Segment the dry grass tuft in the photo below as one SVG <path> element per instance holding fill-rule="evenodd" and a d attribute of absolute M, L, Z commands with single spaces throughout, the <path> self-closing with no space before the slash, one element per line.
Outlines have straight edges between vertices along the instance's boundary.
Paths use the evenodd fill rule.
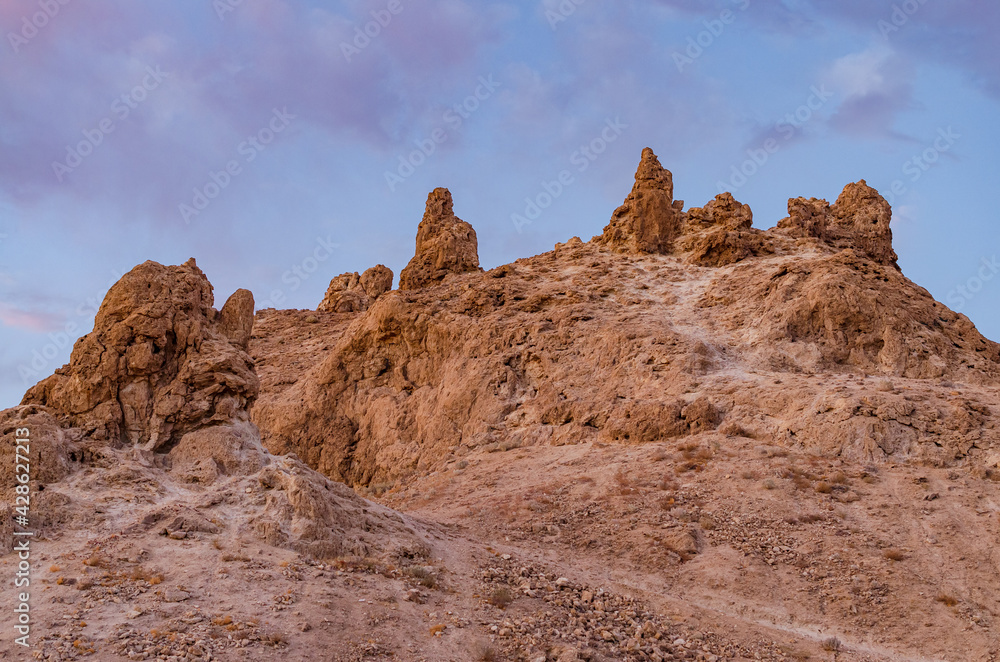
<path fill-rule="evenodd" d="M 488 603 L 499 608 L 504 609 L 512 603 L 514 599 L 514 597 L 510 590 L 503 588 L 496 588 L 490 595 L 487 600 Z"/>
<path fill-rule="evenodd" d="M 896 549 L 888 549 L 883 552 L 883 556 L 888 560 L 897 562 L 905 560 L 907 558 L 905 554 L 901 551 Z"/>
<path fill-rule="evenodd" d="M 943 592 L 939 592 L 935 598 L 935 601 L 939 602 L 949 607 L 954 607 L 959 603 L 958 599 L 951 595 Z"/>

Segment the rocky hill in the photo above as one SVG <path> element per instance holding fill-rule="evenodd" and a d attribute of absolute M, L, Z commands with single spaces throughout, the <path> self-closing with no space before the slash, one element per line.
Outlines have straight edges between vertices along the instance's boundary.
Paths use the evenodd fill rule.
<path fill-rule="evenodd" d="M 714 430 L 860 461 L 919 460 L 946 467 L 958 463 L 985 468 L 1000 440 L 995 424 L 1000 346 L 979 334 L 968 319 L 946 308 L 900 272 L 892 246 L 889 204 L 863 181 L 848 185 L 834 205 L 813 198 L 789 200 L 789 216 L 767 233 L 752 227 L 752 211 L 728 194 L 687 212 L 673 197 L 672 176 L 647 148 L 637 171 L 635 186 L 602 235 L 586 243 L 574 238 L 548 253 L 483 272 L 478 266 L 475 231 L 453 215 L 451 195 L 441 188 L 432 193 L 418 234 L 416 255 L 404 271 L 400 290 L 382 294 L 367 308 L 307 318 L 296 312 L 262 311 L 253 350 L 265 385 L 253 416 L 272 452 L 293 452 L 326 475 L 356 486 L 390 483 L 415 472 L 430 471 L 457 454 L 498 443 L 551 444 L 658 441 Z M 290 370 L 279 344 L 300 345 L 315 336 L 323 346 L 305 353 L 303 366 Z"/>
<path fill-rule="evenodd" d="M 673 178 L 649 148 L 643 152 L 633 188 L 599 237 L 559 244 L 550 252 L 484 271 L 473 226 L 458 217 L 448 189 L 432 190 L 417 232 L 415 255 L 398 279 L 383 265 L 335 277 L 317 310 L 255 310 L 252 293 L 240 289 L 217 311 L 208 279 L 196 265 L 140 264 L 109 291 L 91 332 L 75 344 L 70 363 L 28 391 L 21 405 L 0 413 L 5 515 L 0 532 L 11 549 L 16 431 L 31 429 L 34 653 L 38 659 L 279 660 L 444 660 L 559 662 L 629 660 L 997 660 L 1000 656 L 1000 569 L 994 547 L 1000 531 L 1000 347 L 903 275 L 892 245 L 891 208 L 865 181 L 849 184 L 834 204 L 813 198 L 790 199 L 787 216 L 766 232 L 753 227 L 752 210 L 727 193 L 695 209 L 674 198 Z M 3 640 L 0 659 L 19 659 L 25 651 Z M 0 563 L 13 577 L 18 556 L 7 554 Z"/>

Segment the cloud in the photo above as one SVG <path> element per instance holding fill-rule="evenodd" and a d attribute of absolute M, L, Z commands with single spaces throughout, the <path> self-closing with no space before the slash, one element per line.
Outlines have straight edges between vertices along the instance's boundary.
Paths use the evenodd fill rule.
<path fill-rule="evenodd" d="M 914 67 L 887 47 L 876 46 L 840 58 L 831 65 L 825 77 L 831 87 L 843 99 L 830 120 L 831 127 L 841 132 L 858 137 L 902 137 L 893 128 L 901 112 L 914 108 L 913 89 Z"/>
<path fill-rule="evenodd" d="M 0 163 L 0 196 L 27 207 L 59 199 L 111 206 L 142 222 L 177 221 L 177 204 L 234 156 L 238 145 L 266 125 L 274 108 L 286 108 L 299 119 L 285 138 L 310 129 L 387 151 L 419 123 L 420 110 L 450 91 L 448 82 L 465 78 L 457 73 L 476 70 L 481 50 L 501 37 L 504 23 L 516 14 L 510 5 L 499 4 L 484 12 L 464 0 L 435 0 L 408 4 L 358 50 L 355 31 L 374 20 L 370 11 L 385 8 L 385 3 L 352 3 L 348 9 L 315 9 L 303 3 L 248 0 L 220 19 L 208 2 L 141 8 L 119 0 L 98 7 L 70 4 L 23 53 L 0 60 L 0 143 L 5 158 Z M 153 90 L 140 91 L 141 102 L 129 96 L 146 79 L 149 67 L 166 73 Z M 80 146 L 87 154 L 79 165 L 57 173 L 55 164 L 71 165 L 69 153 Z M 0 17 L 5 26 L 21 17 L 8 8 Z M 121 117 L 122 97 L 128 105 L 128 117 Z M 114 128 L 108 133 L 98 132 L 102 122 Z M 358 51 L 345 55 L 345 43 Z"/>
<path fill-rule="evenodd" d="M 63 319 L 56 314 L 18 309 L 6 303 L 0 303 L 0 323 L 6 327 L 40 333 L 50 332 L 61 328 Z"/>

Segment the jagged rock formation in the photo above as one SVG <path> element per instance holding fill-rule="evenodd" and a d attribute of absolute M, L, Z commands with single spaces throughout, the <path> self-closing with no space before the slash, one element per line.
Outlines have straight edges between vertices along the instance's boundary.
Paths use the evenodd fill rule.
<path fill-rule="evenodd" d="M 729 192 L 719 195 L 703 208 L 693 208 L 687 211 L 683 237 L 678 246 L 679 250 L 686 253 L 685 260 L 693 265 L 718 267 L 737 262 L 752 256 L 773 253 L 772 248 L 764 233 L 752 227 L 752 212 L 749 205 L 738 203 Z"/>
<path fill-rule="evenodd" d="M 70 426 L 82 429 L 87 436 L 114 446 L 135 445 L 150 451 L 170 450 L 189 431 L 212 424 L 228 424 L 245 419 L 245 413 L 258 394 L 259 384 L 245 349 L 253 322 L 253 296 L 247 291 L 236 292 L 220 314 L 212 308 L 212 287 L 193 259 L 180 266 L 168 267 L 149 261 L 128 272 L 109 292 L 96 317 L 94 331 L 76 343 L 70 363 L 28 391 L 21 404 L 45 406 L 68 415 Z"/>
<path fill-rule="evenodd" d="M 878 263 L 892 266 L 898 269 L 897 262 L 898 257 L 892 246 L 892 234 L 890 223 L 892 214 L 890 205 L 876 190 L 868 186 L 865 179 L 847 186 L 831 209 L 831 230 L 835 230 L 834 239 L 844 237 Z"/>
<path fill-rule="evenodd" d="M 135 506 L 133 497 L 151 491 L 171 494 L 172 507 L 199 512 L 219 506 L 212 533 L 227 529 L 236 537 L 247 533 L 268 544 L 327 558 L 345 554 L 369 555 L 392 546 L 382 534 L 392 533 L 401 541 L 412 540 L 399 516 L 365 502 L 343 485 L 336 485 L 293 458 L 275 459 L 262 448 L 259 431 L 248 418 L 260 385 L 246 349 L 253 332 L 253 295 L 245 290 L 237 290 L 218 313 L 213 307 L 212 286 L 193 259 L 178 267 L 147 262 L 130 271 L 109 291 L 96 317 L 94 331 L 76 342 L 69 364 L 28 391 L 21 406 L 0 412 L 0 457 L 6 460 L 0 472 L 4 497 L 12 496 L 14 438 L 19 427 L 31 430 L 32 525 L 36 531 L 52 533 L 72 524 L 83 528 L 112 517 L 124 535 L 148 534 L 161 519 L 155 507 Z M 391 285 L 391 271 L 376 268 L 362 280 L 374 297 Z M 0 528 L 5 548 L 10 549 L 9 517 Z"/>
<path fill-rule="evenodd" d="M 830 213 L 830 205 L 826 200 L 813 198 L 808 199 L 800 197 L 788 200 L 788 210 L 789 216 L 778 222 L 777 229 L 789 236 L 799 238 L 807 238 L 811 237 L 825 241 L 827 239 Z"/>
<path fill-rule="evenodd" d="M 383 265 L 378 265 L 367 270 L 361 276 L 356 272 L 343 274 L 334 278 L 331 282 L 323 300 L 318 307 L 318 311 L 343 313 L 362 312 L 366 310 L 383 294 L 392 288 L 393 272 Z"/>
<path fill-rule="evenodd" d="M 401 273 L 399 286 L 401 290 L 415 290 L 443 280 L 447 275 L 479 271 L 478 244 L 476 233 L 472 226 L 454 215 L 452 195 L 446 188 L 437 188 L 429 194 L 423 219 L 418 226 L 415 255 Z"/>
<path fill-rule="evenodd" d="M 649 253 L 666 254 L 672 250 L 674 241 L 680 234 L 683 223 L 683 201 L 674 201 L 672 172 L 663 168 L 652 149 L 644 148 L 636 174 L 634 187 L 622 206 L 615 211 L 609 224 L 595 241 L 621 251 L 636 253 Z"/>
<path fill-rule="evenodd" d="M 983 338 L 965 317 L 952 312 L 898 272 L 888 230 L 890 212 L 881 197 L 862 183 L 849 185 L 832 210 L 824 200 L 790 200 L 789 218 L 767 233 L 753 228 L 751 210 L 727 194 L 684 214 L 672 199 L 672 178 L 646 149 L 632 192 L 602 236 L 587 244 L 573 239 L 554 251 L 482 273 L 469 272 L 384 295 L 376 306 L 348 326 L 330 319 L 322 360 L 292 385 L 269 376 L 254 418 L 273 452 L 294 452 L 327 475 L 355 484 L 389 481 L 428 469 L 470 449 L 495 444 L 565 444 L 589 440 L 650 441 L 715 431 L 768 439 L 870 461 L 915 457 L 946 465 L 1000 446 L 1000 434 L 992 420 L 1000 371 L 1000 346 Z M 277 310 L 262 320 L 262 334 L 294 339 L 295 323 Z M 923 403 L 878 390 L 876 380 L 904 380 Z M 961 383 L 961 405 L 935 385 L 937 379 Z M 277 376 L 273 353 L 259 353 Z M 424 220 L 451 215 L 430 211 Z"/>
<path fill-rule="evenodd" d="M 775 252 L 770 235 L 752 227 L 752 213 L 749 207 L 736 201 L 730 193 L 721 194 L 704 206 L 683 211 L 683 201 L 675 201 L 672 173 L 662 167 L 652 149 L 644 148 L 636 176 L 635 186 L 623 205 L 616 210 L 602 235 L 594 238 L 595 242 L 622 252 L 683 255 L 687 263 L 709 267 L 716 267 Z M 789 216 L 779 222 L 777 234 L 798 238 L 812 237 L 840 248 L 855 248 L 877 262 L 896 267 L 897 256 L 892 248 L 891 209 L 888 202 L 862 180 L 847 186 L 833 207 L 824 200 L 799 198 L 789 200 Z"/>

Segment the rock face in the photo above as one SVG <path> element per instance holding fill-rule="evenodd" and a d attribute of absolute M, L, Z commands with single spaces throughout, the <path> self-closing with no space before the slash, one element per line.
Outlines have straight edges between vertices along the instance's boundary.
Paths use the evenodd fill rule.
<path fill-rule="evenodd" d="M 826 200 L 813 198 L 808 199 L 800 197 L 788 200 L 788 210 L 789 216 L 779 222 L 777 227 L 789 236 L 800 238 L 812 237 L 822 240 L 827 240 L 830 212 L 830 205 Z"/>
<path fill-rule="evenodd" d="M 892 232 L 890 228 L 892 213 L 889 203 L 874 189 L 868 186 L 865 179 L 847 186 L 831 209 L 831 228 L 834 232 L 834 238 L 847 237 L 870 258 L 881 264 L 889 265 L 898 269 L 897 262 L 898 257 L 892 246 Z"/>
<path fill-rule="evenodd" d="M 343 274 L 333 278 L 323 300 L 318 307 L 318 311 L 343 313 L 362 312 L 366 310 L 383 294 L 392 288 L 393 272 L 383 265 L 378 265 L 367 270 L 361 276 L 356 272 Z"/>
<path fill-rule="evenodd" d="M 96 317 L 94 331 L 76 342 L 69 364 L 28 391 L 21 406 L 0 412 L 0 456 L 7 460 L 0 471 L 1 497 L 12 504 L 14 439 L 30 429 L 32 527 L 41 532 L 64 526 L 91 527 L 97 514 L 112 512 L 122 535 L 142 535 L 163 519 L 161 506 L 151 505 L 145 493 L 170 494 L 170 509 L 194 513 L 188 520 L 202 522 L 196 530 L 216 533 L 229 526 L 234 535 L 250 534 L 265 543 L 324 558 L 347 554 L 367 556 L 390 547 L 386 535 L 400 542 L 412 539 L 398 516 L 361 499 L 345 486 L 335 484 L 293 458 L 274 459 L 262 447 L 258 428 L 250 422 L 250 409 L 260 390 L 254 362 L 246 351 L 254 326 L 254 300 L 250 291 L 237 290 L 218 313 L 213 307 L 212 286 L 193 259 L 178 267 L 149 262 L 137 266 L 110 289 Z M 378 296 L 391 286 L 392 273 L 380 266 L 359 279 L 364 295 Z M 10 549 L 10 518 L 5 516 L 0 526 L 1 553 Z M 219 505 L 212 524 L 200 513 Z M 125 510 L 107 509 L 118 499 L 130 504 Z M 102 525 L 113 515 L 101 515 Z"/>
<path fill-rule="evenodd" d="M 370 298 L 374 300 L 392 289 L 392 284 L 394 275 L 392 271 L 383 265 L 378 265 L 367 270 L 361 275 L 360 280 L 361 287 Z"/>
<path fill-rule="evenodd" d="M 66 414 L 70 425 L 81 429 L 86 436 L 113 446 L 132 445 L 153 451 L 168 451 L 185 433 L 204 426 L 246 420 L 246 412 L 260 389 L 249 355 L 244 351 L 253 325 L 253 296 L 244 289 L 235 293 L 219 314 L 213 307 L 212 286 L 192 259 L 182 266 L 168 267 L 149 261 L 128 272 L 109 292 L 96 316 L 94 331 L 76 342 L 69 364 L 28 391 L 21 404 L 44 406 Z"/>
<path fill-rule="evenodd" d="M 752 227 L 752 211 L 727 193 L 685 213 L 674 200 L 671 174 L 646 149 L 631 193 L 602 235 L 587 243 L 571 239 L 551 252 L 481 273 L 470 268 L 441 282 L 415 275 L 454 273 L 428 264 L 456 265 L 453 234 L 432 229 L 453 227 L 450 198 L 434 191 L 418 239 L 418 255 L 402 278 L 407 284 L 349 323 L 332 319 L 319 333 L 328 350 L 314 359 L 296 354 L 298 380 L 290 385 L 274 359 L 288 346 L 306 343 L 296 312 L 269 311 L 263 335 L 283 338 L 284 346 L 259 342 L 252 350 L 267 366 L 266 394 L 253 413 L 268 448 L 277 453 L 293 452 L 326 475 L 357 485 L 387 482 L 433 468 L 475 447 L 577 443 L 582 441 L 645 442 L 690 435 L 725 434 L 774 440 L 867 461 L 916 459 L 944 465 L 1000 446 L 1000 432 L 987 421 L 999 403 L 995 389 L 1000 380 L 1000 346 L 982 337 L 968 319 L 947 309 L 898 271 L 888 229 L 890 211 L 879 194 L 862 183 L 849 185 L 833 208 L 821 199 L 790 200 L 788 218 L 766 233 Z M 890 379 L 921 395 L 920 408 L 887 390 L 874 397 L 877 381 Z M 936 384 L 939 380 L 961 383 L 961 407 Z"/>
<path fill-rule="evenodd" d="M 610 222 L 596 241 L 622 252 L 666 254 L 672 250 L 674 241 L 680 234 L 683 222 L 683 201 L 673 201 L 673 174 L 662 166 L 651 148 L 644 148 L 636 174 L 634 187 L 622 206 L 615 211 Z"/>
<path fill-rule="evenodd" d="M 761 255 L 773 252 L 764 234 L 752 226 L 752 212 L 749 206 L 738 202 L 729 192 L 719 195 L 703 208 L 692 208 L 687 212 L 683 238 L 678 245 L 679 251 L 686 253 L 686 262 L 697 265 L 717 267 L 734 263 L 755 255 Z"/>
<path fill-rule="evenodd" d="M 472 226 L 454 215 L 452 195 L 446 188 L 437 188 L 429 194 L 423 219 L 418 226 L 415 255 L 401 273 L 399 286 L 401 290 L 414 290 L 440 282 L 448 275 L 479 271 L 478 244 L 476 233 Z"/>

